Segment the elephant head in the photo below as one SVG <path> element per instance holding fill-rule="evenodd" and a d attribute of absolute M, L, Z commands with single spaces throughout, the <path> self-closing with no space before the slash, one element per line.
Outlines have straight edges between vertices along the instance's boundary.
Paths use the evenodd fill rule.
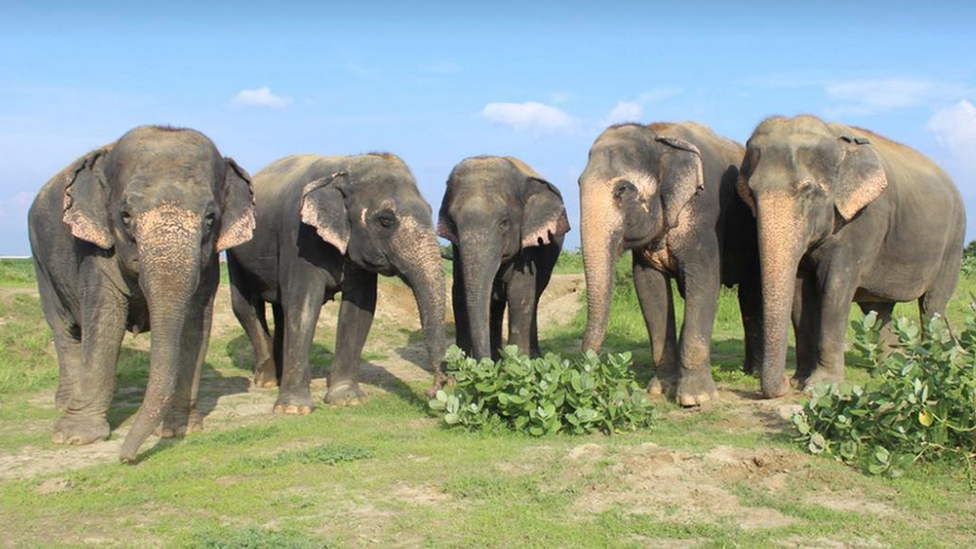
<path fill-rule="evenodd" d="M 143 403 L 122 447 L 122 459 L 133 459 L 140 446 L 160 422 L 171 401 L 177 378 L 185 320 L 200 287 L 203 270 L 216 266 L 218 252 L 249 240 L 255 227 L 253 197 L 249 175 L 231 159 L 222 157 L 209 139 L 196 131 L 163 127 L 139 127 L 128 132 L 120 140 L 79 160 L 68 172 L 69 182 L 65 189 L 63 218 L 75 238 L 91 243 L 116 258 L 124 280 L 137 282 L 138 289 L 146 298 L 151 329 L 151 355 L 149 379 Z"/>
<path fill-rule="evenodd" d="M 343 253 L 348 261 L 365 270 L 402 278 L 412 290 L 418 306 L 422 328 L 437 387 L 443 380 L 441 365 L 445 349 L 445 285 L 440 253 L 431 222 L 431 209 L 418 190 L 415 180 L 404 162 L 393 154 L 373 153 L 346 158 L 336 172 L 307 184 L 303 191 L 301 213 L 303 222 L 314 228 L 321 239 Z"/>
<path fill-rule="evenodd" d="M 558 190 L 517 158 L 485 156 L 466 159 L 457 165 L 449 176 L 446 192 L 440 209 L 437 234 L 453 243 L 460 254 L 455 259 L 456 276 L 462 276 L 471 331 L 472 355 L 477 358 L 487 357 L 497 350 L 489 348 L 489 311 L 492 285 L 501 265 L 508 262 L 523 249 L 546 245 L 561 238 L 570 229 L 562 198 Z"/>
<path fill-rule="evenodd" d="M 760 255 L 764 324 L 764 357 L 761 378 L 763 395 L 767 397 L 781 396 L 789 389 L 784 377 L 788 327 L 796 275 L 800 261 L 807 251 L 830 236 L 881 195 L 887 186 L 887 176 L 881 158 L 866 138 L 828 125 L 815 117 L 801 116 L 791 119 L 776 117 L 767 119 L 758 126 L 749 140 L 737 187 L 738 192 L 756 217 Z"/>
<path fill-rule="evenodd" d="M 588 307 L 587 324 L 582 345 L 584 350 L 600 348 L 606 331 L 613 289 L 615 261 L 624 250 L 642 248 L 653 250 L 663 248 L 668 231 L 679 230 L 683 221 L 681 214 L 688 202 L 703 186 L 703 171 L 701 153 L 695 145 L 687 140 L 655 133 L 665 126 L 628 124 L 609 127 L 599 136 L 590 150 L 588 163 L 580 178 L 581 232 Z"/>

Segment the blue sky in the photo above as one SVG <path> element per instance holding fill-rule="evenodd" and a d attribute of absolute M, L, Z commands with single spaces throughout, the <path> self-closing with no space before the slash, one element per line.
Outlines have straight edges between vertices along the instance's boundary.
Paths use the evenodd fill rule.
<path fill-rule="evenodd" d="M 563 190 L 572 226 L 578 225 L 578 178 L 593 140 L 607 123 L 624 120 L 695 120 L 743 143 L 760 120 L 769 115 L 807 113 L 866 127 L 920 149 L 948 170 L 964 194 L 970 213 L 976 200 L 976 2 L 779 2 L 690 7 L 690 2 L 557 2 L 412 2 L 278 3 L 159 2 L 140 7 L 134 2 L 6 2 L 0 8 L 0 254 L 29 254 L 25 213 L 39 186 L 76 157 L 140 124 L 163 123 L 193 127 L 209 135 L 221 150 L 253 173 L 277 158 L 299 152 L 342 154 L 386 149 L 403 157 L 412 168 L 424 194 L 436 212 L 450 168 L 467 155 L 501 154 L 521 157 Z M 579 246 L 576 229 L 567 236 L 567 248 Z M 976 221 L 967 236 L 976 237 Z"/>

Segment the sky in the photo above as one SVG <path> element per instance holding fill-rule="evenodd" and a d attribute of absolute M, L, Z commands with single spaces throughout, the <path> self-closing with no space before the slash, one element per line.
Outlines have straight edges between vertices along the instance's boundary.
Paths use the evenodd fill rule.
<path fill-rule="evenodd" d="M 29 255 L 25 214 L 38 189 L 53 175 L 89 150 L 119 138 L 127 129 L 144 124 L 169 124 L 199 129 L 252 174 L 278 158 L 294 153 L 349 154 L 380 150 L 399 154 L 411 168 L 426 199 L 437 212 L 451 167 L 470 155 L 517 155 L 562 190 L 573 230 L 566 237 L 565 248 L 579 247 L 577 182 L 593 140 L 609 123 L 695 120 L 743 144 L 763 117 L 807 113 L 867 128 L 918 149 L 944 167 L 962 191 L 969 213 L 976 208 L 976 3 L 887 1 L 710 3 L 704 2 L 357 2 L 151 2 L 4 2 L 0 8 L 0 255 Z M 967 240 L 976 238 L 976 220 L 967 228 Z"/>

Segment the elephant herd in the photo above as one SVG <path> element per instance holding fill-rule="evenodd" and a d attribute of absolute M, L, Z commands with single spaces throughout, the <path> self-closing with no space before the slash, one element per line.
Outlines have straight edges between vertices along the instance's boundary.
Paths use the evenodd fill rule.
<path fill-rule="evenodd" d="M 149 435 L 178 436 L 202 427 L 196 402 L 219 277 L 218 255 L 226 250 L 233 309 L 256 351 L 254 385 L 280 387 L 275 413 L 306 414 L 313 410 L 309 356 L 321 305 L 341 293 L 336 345 L 325 401 L 338 404 L 363 398 L 356 378 L 377 302 L 377 275 L 399 276 L 415 293 L 435 391 L 444 384 L 446 289 L 437 235 L 453 243 L 453 297 L 458 345 L 473 357 L 496 356 L 503 343 L 502 318 L 508 310 L 508 341 L 534 357 L 539 355 L 537 309 L 570 228 L 560 191 L 520 159 L 485 155 L 462 160 L 449 175 L 435 230 L 430 209 L 405 162 L 388 152 L 343 156 L 294 155 L 278 160 L 251 177 L 201 133 L 187 129 L 145 125 L 83 156 L 50 180 L 40 191 L 29 212 L 29 231 L 43 312 L 52 330 L 60 367 L 56 403 L 63 413 L 53 429 L 56 443 L 86 444 L 109 437 L 107 413 L 114 391 L 115 370 L 123 334 L 151 330 L 150 370 L 144 400 L 121 449 L 121 460 L 132 461 Z M 710 369 L 710 346 L 720 287 L 737 285 L 745 337 L 745 368 L 760 375 L 762 396 L 773 399 L 790 391 L 785 366 L 789 322 L 795 327 L 797 367 L 793 382 L 801 388 L 844 379 L 845 332 L 852 301 L 888 322 L 895 303 L 918 299 L 921 315 L 944 314 L 958 279 L 966 217 L 958 190 L 939 166 L 912 149 L 862 129 L 802 116 L 763 120 L 744 147 L 696 123 L 619 124 L 606 129 L 595 141 L 580 179 L 580 225 L 588 305 L 583 350 L 599 350 L 607 329 L 617 259 L 625 249 L 633 252 L 633 281 L 648 331 L 656 374 L 647 390 L 691 407 L 718 397 Z M 671 279 L 684 299 L 684 321 L 677 333 Z M 271 330 L 265 312 L 269 303 L 274 323 Z"/>

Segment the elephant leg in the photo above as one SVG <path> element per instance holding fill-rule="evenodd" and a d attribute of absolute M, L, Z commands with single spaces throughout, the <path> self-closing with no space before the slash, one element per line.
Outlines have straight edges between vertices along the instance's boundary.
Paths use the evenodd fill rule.
<path fill-rule="evenodd" d="M 893 345 L 897 342 L 896 336 L 891 329 L 892 314 L 896 303 L 859 303 L 859 307 L 865 315 L 874 312 L 877 316 L 877 324 L 879 327 L 879 344 L 885 357 L 889 354 Z"/>
<path fill-rule="evenodd" d="M 272 308 L 274 325 L 273 338 L 273 354 L 275 366 L 275 373 L 277 382 L 280 386 L 283 371 L 284 357 L 283 349 L 284 345 L 284 317 L 283 308 L 280 303 L 273 303 Z"/>
<path fill-rule="evenodd" d="M 70 313 L 58 296 L 48 276 L 35 261 L 35 271 L 38 282 L 40 299 L 44 316 L 51 328 L 59 365 L 58 387 L 55 397 L 55 404 L 57 408 L 63 411 L 67 408 L 75 392 L 78 388 L 82 367 L 82 345 L 79 337 L 80 333 Z"/>
<path fill-rule="evenodd" d="M 958 254 L 950 254 L 944 261 L 936 277 L 931 285 L 918 301 L 920 317 L 924 325 L 935 313 L 947 318 L 947 307 L 957 285 L 960 271 L 962 256 Z"/>
<path fill-rule="evenodd" d="M 679 343 L 679 353 L 680 365 L 676 399 L 681 406 L 696 406 L 718 398 L 718 392 L 711 374 L 710 349 L 712 332 L 721 284 L 718 270 L 709 268 L 708 261 L 703 259 L 688 267 L 681 275 L 685 299 L 685 311 Z"/>
<path fill-rule="evenodd" d="M 452 304 L 455 322 L 456 342 L 459 348 L 468 356 L 473 355 L 473 346 L 470 329 L 470 325 L 467 308 L 467 297 L 464 286 L 464 281 L 460 266 L 460 253 L 456 245 L 454 248 L 454 256 L 455 260 L 452 287 Z"/>
<path fill-rule="evenodd" d="M 500 351 L 503 347 L 502 332 L 502 328 L 506 304 L 506 296 L 500 295 L 497 296 L 493 295 L 490 302 L 489 321 L 489 339 L 491 347 L 491 356 L 494 361 L 500 359 Z"/>
<path fill-rule="evenodd" d="M 795 386 L 800 387 L 804 385 L 807 379 L 815 368 L 818 360 L 820 328 L 819 315 L 820 315 L 819 292 L 816 279 L 813 273 L 809 271 L 803 270 L 798 273 L 795 285 L 793 307 L 791 318 L 794 330 L 795 342 L 796 368 L 792 381 Z"/>
<path fill-rule="evenodd" d="M 516 271 L 509 282 L 506 292 L 508 311 L 508 345 L 514 345 L 518 347 L 520 353 L 535 357 L 539 357 L 537 345 L 533 350 L 532 343 L 532 328 L 537 300 L 535 275 L 527 272 Z"/>
<path fill-rule="evenodd" d="M 295 283 L 287 283 L 282 287 L 291 291 L 283 298 L 282 309 L 282 323 L 275 326 L 275 332 L 283 331 L 282 342 L 283 351 L 282 374 L 279 386 L 279 395 L 273 409 L 275 413 L 308 415 L 315 407 L 310 392 L 311 374 L 309 359 L 316 326 L 325 295 L 325 283 L 321 276 L 310 269 L 303 270 L 294 277 Z"/>
<path fill-rule="evenodd" d="M 802 384 L 805 391 L 822 382 L 837 383 L 843 381 L 845 374 L 845 363 L 846 335 L 849 316 L 855 285 L 848 274 L 828 271 L 819 286 L 820 303 L 819 332 L 819 339 L 817 343 L 817 361 L 814 369 Z M 846 263 L 842 258 L 833 259 L 839 264 Z"/>
<path fill-rule="evenodd" d="M 743 324 L 745 353 L 743 369 L 745 373 L 752 375 L 758 374 L 762 366 L 762 339 L 763 335 L 762 316 L 762 296 L 758 281 L 758 272 L 754 278 L 739 283 L 737 294 Z"/>
<path fill-rule="evenodd" d="M 176 436 L 182 436 L 203 429 L 203 420 L 197 409 L 197 399 L 202 369 L 207 352 L 212 323 L 213 304 L 218 278 L 216 272 L 212 277 L 212 282 L 203 284 L 195 297 L 185 324 L 181 348 L 180 367 L 171 405 L 158 430 L 159 436 L 166 438 Z"/>
<path fill-rule="evenodd" d="M 255 296 L 248 297 L 241 286 L 245 283 L 240 276 L 233 274 L 234 269 L 229 267 L 231 274 L 231 288 L 232 308 L 235 315 L 244 329 L 253 347 L 255 355 L 255 365 L 252 383 L 254 387 L 272 387 L 277 385 L 276 367 L 273 355 L 272 340 L 266 324 L 264 301 Z"/>
<path fill-rule="evenodd" d="M 358 271 L 352 274 L 348 273 L 344 276 L 352 287 L 343 287 L 336 334 L 336 353 L 328 378 L 328 390 L 324 400 L 331 404 L 355 404 L 363 401 L 365 397 L 358 384 L 358 374 L 361 368 L 362 351 L 372 323 L 376 305 L 377 293 L 377 274 L 372 272 Z"/>
<path fill-rule="evenodd" d="M 107 439 L 110 431 L 106 415 L 114 393 L 117 362 L 128 315 L 128 299 L 109 283 L 91 285 L 83 299 L 82 312 L 82 368 L 78 377 L 78 384 L 63 416 L 56 422 L 52 439 L 54 443 L 84 444 Z"/>
<path fill-rule="evenodd" d="M 530 345 L 532 356 L 537 357 L 541 356 L 541 351 L 539 343 L 538 326 L 538 309 L 540 300 L 551 279 L 551 277 L 561 249 L 561 244 L 559 245 L 551 245 L 544 247 L 544 250 L 539 252 L 535 261 L 536 269 L 536 274 L 535 281 L 536 285 L 535 294 L 532 305 L 532 320 L 530 340 Z"/>
<path fill-rule="evenodd" d="M 673 395 L 677 388 L 679 361 L 672 290 L 669 276 L 639 262 L 635 259 L 633 267 L 635 289 L 650 339 L 652 356 L 655 368 L 655 377 L 649 382 L 648 391 L 652 396 Z"/>

